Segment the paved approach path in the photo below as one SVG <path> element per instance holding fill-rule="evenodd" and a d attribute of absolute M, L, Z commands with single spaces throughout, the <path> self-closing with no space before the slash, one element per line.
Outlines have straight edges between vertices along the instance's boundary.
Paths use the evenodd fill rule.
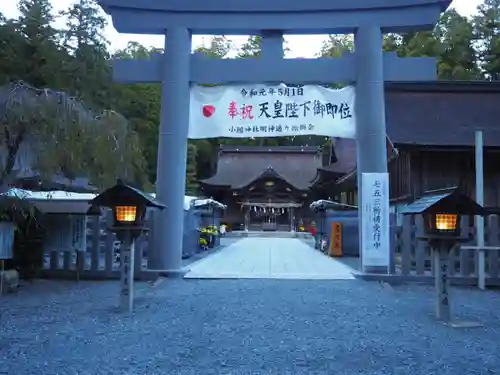
<path fill-rule="evenodd" d="M 191 265 L 191 270 L 184 278 L 238 278 L 303 279 L 354 279 L 352 274 L 354 270 L 350 267 L 313 249 L 302 241 L 295 238 L 252 238 L 243 239 L 202 260 Z"/>

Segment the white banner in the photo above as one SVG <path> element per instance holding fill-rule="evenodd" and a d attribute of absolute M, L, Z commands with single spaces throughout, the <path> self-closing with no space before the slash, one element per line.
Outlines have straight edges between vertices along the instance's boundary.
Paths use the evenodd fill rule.
<path fill-rule="evenodd" d="M 332 137 L 355 138 L 355 115 L 354 111 L 355 87 L 348 87 L 338 90 L 333 90 L 318 86 L 288 87 L 284 85 L 271 86 L 265 85 L 251 85 L 247 86 L 191 87 L 190 106 L 189 139 L 199 139 L 219 137 L 239 138 L 317 135 Z"/>
<path fill-rule="evenodd" d="M 364 270 L 367 267 L 387 267 L 389 271 L 390 260 L 389 203 L 389 177 L 388 173 L 363 173 L 361 186 L 362 188 L 362 195 L 361 199 L 362 207 L 362 254 L 362 264 Z"/>

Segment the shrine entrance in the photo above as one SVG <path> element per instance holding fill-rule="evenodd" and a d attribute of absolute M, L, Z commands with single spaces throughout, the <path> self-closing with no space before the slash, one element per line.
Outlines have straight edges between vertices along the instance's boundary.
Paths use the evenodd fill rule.
<path fill-rule="evenodd" d="M 254 211 L 250 211 L 250 221 L 248 226 L 250 230 L 273 231 L 278 231 L 278 225 L 279 217 L 284 213 L 272 210 L 263 209 L 263 210 Z"/>
<path fill-rule="evenodd" d="M 251 231 L 278 231 L 295 232 L 295 209 L 301 206 L 301 203 L 285 202 L 287 203 L 271 202 L 264 203 L 260 202 L 246 202 L 242 205 L 246 212 L 245 219 L 245 229 Z"/>
<path fill-rule="evenodd" d="M 361 177 L 367 174 L 387 175 L 384 83 L 389 82 L 436 80 L 436 58 L 400 58 L 393 52 L 382 52 L 383 33 L 402 33 L 433 28 L 442 12 L 448 8 L 452 0 L 353 0 L 349 2 L 325 0 L 289 0 L 285 1 L 243 0 L 229 2 L 225 0 L 157 1 L 129 0 L 98 0 L 105 11 L 112 16 L 114 28 L 121 33 L 165 35 L 165 52 L 148 60 L 116 60 L 114 66 L 114 79 L 121 83 L 162 83 L 161 118 L 158 153 L 156 192 L 158 200 L 166 205 L 165 209 L 155 214 L 154 243 L 149 251 L 148 268 L 172 275 L 182 274 L 183 198 L 185 192 L 187 143 L 190 124 L 192 87 L 203 84 L 224 86 L 282 83 L 300 85 L 317 85 L 314 90 L 325 89 L 318 85 L 345 84 L 355 87 L 355 131 L 359 198 L 360 247 L 363 254 L 380 251 L 390 254 L 389 246 L 377 251 L 373 246 L 374 226 L 369 225 L 374 211 L 365 210 L 364 199 L 370 196 L 371 186 L 366 186 Z M 284 34 L 353 34 L 355 51 L 335 58 L 303 59 L 284 59 Z M 259 58 L 243 59 L 215 59 L 207 56 L 192 54 L 192 38 L 194 34 L 205 35 L 261 35 L 261 54 Z M 389 264 L 371 263 L 362 256 L 363 272 L 389 273 Z M 383 211 L 383 224 L 377 229 L 387 241 L 389 234 L 388 212 Z M 203 107 L 203 117 L 220 116 L 212 104 Z M 314 123 L 299 124 L 298 129 L 314 131 Z M 233 137 L 240 137 L 245 126 L 237 126 Z M 264 126 L 258 137 L 269 137 L 268 127 Z M 205 127 L 207 138 L 211 138 L 210 128 Z M 379 198 L 388 204 L 389 196 Z M 200 107 L 192 115 L 199 116 Z"/>

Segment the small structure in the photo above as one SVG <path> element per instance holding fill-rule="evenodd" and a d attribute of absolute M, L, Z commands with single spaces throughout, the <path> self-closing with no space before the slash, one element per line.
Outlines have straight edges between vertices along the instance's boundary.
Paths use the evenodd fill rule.
<path fill-rule="evenodd" d="M 225 205 L 211 198 L 202 198 L 186 195 L 184 198 L 184 210 L 183 241 L 183 259 L 191 258 L 200 249 L 199 240 L 200 228 L 206 225 L 214 225 L 218 226 L 220 221 L 220 217 L 219 213 L 227 207 Z M 152 247 L 152 242 L 150 237 L 150 244 Z M 156 197 L 155 193 L 150 195 Z"/>
<path fill-rule="evenodd" d="M 99 210 L 93 209 L 89 202 L 95 195 L 88 193 L 72 193 L 64 191 L 31 191 L 13 188 L 7 191 L 4 196 L 16 200 L 16 204 L 22 208 L 27 205 L 36 210 L 36 214 L 40 219 L 38 225 L 43 232 L 43 259 L 45 263 L 45 255 L 49 256 L 50 268 L 55 270 L 61 268 L 68 268 L 74 256 L 87 250 L 87 219 L 89 215 L 99 215 Z M 63 253 L 63 267 L 60 267 L 60 253 Z"/>
<path fill-rule="evenodd" d="M 406 207 L 402 213 L 406 215 L 423 215 L 424 221 L 424 234 L 420 239 L 428 242 L 430 246 L 433 256 L 434 275 L 436 292 L 436 315 L 438 319 L 446 323 L 451 322 L 449 287 L 450 282 L 448 273 L 450 254 L 460 243 L 469 240 L 461 235 L 460 225 L 461 215 L 486 215 L 486 210 L 469 197 L 457 191 L 448 193 L 438 194 L 422 197 Z"/>
<path fill-rule="evenodd" d="M 114 218 L 113 225 L 109 230 L 116 233 L 118 238 L 121 242 L 120 256 L 121 268 L 121 282 L 120 305 L 123 310 L 127 312 L 131 312 L 133 308 L 134 254 L 135 239 L 146 229 L 145 224 L 146 209 L 149 207 L 162 209 L 166 207 L 156 200 L 152 196 L 137 189 L 118 180 L 116 185 L 95 197 L 90 203 L 94 206 L 112 208 Z"/>
<path fill-rule="evenodd" d="M 189 258 L 193 256 L 197 251 L 199 247 L 199 239 L 198 229 L 200 226 L 201 217 L 201 213 L 195 208 L 194 203 L 197 198 L 193 196 L 184 196 L 184 210 L 183 243 L 183 251 L 182 255 L 183 259 Z"/>
<path fill-rule="evenodd" d="M 202 219 L 201 226 L 215 226 L 219 228 L 223 211 L 227 208 L 227 206 L 211 198 L 200 198 L 194 200 L 194 206 L 201 214 Z"/>
<path fill-rule="evenodd" d="M 211 198 L 201 198 L 194 201 L 194 206 L 200 214 L 200 225 L 201 231 L 205 233 L 205 237 L 208 233 L 209 240 L 207 246 L 211 248 L 220 246 L 220 234 L 221 217 L 227 206 Z"/>
<path fill-rule="evenodd" d="M 16 202 L 8 202 L 15 200 L 4 196 L 0 203 L 1 210 L 0 225 L 0 295 L 7 291 L 12 291 L 17 288 L 19 277 L 17 270 L 5 270 L 5 261 L 13 258 L 13 250 L 14 234 L 16 226 L 15 219 L 15 215 L 12 214 L 12 205 Z"/>

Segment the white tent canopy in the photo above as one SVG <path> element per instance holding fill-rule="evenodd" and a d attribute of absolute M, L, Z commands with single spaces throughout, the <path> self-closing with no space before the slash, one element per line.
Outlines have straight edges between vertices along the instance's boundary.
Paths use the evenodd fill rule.
<path fill-rule="evenodd" d="M 50 200 L 48 199 L 57 200 L 78 200 L 89 201 L 95 198 L 98 194 L 90 193 L 78 193 L 62 191 L 55 191 L 41 192 L 12 188 L 2 194 L 7 196 L 30 200 Z M 192 206 L 196 207 L 211 206 L 222 209 L 227 208 L 224 204 L 212 199 L 200 198 L 192 196 L 184 196 L 184 209 L 189 210 Z M 154 193 L 150 196 L 157 197 Z"/>
<path fill-rule="evenodd" d="M 318 200 L 313 202 L 310 205 L 310 209 L 315 210 L 322 210 L 340 208 L 344 207 L 345 208 L 353 208 L 357 210 L 358 206 L 346 204 L 329 200 Z"/>

